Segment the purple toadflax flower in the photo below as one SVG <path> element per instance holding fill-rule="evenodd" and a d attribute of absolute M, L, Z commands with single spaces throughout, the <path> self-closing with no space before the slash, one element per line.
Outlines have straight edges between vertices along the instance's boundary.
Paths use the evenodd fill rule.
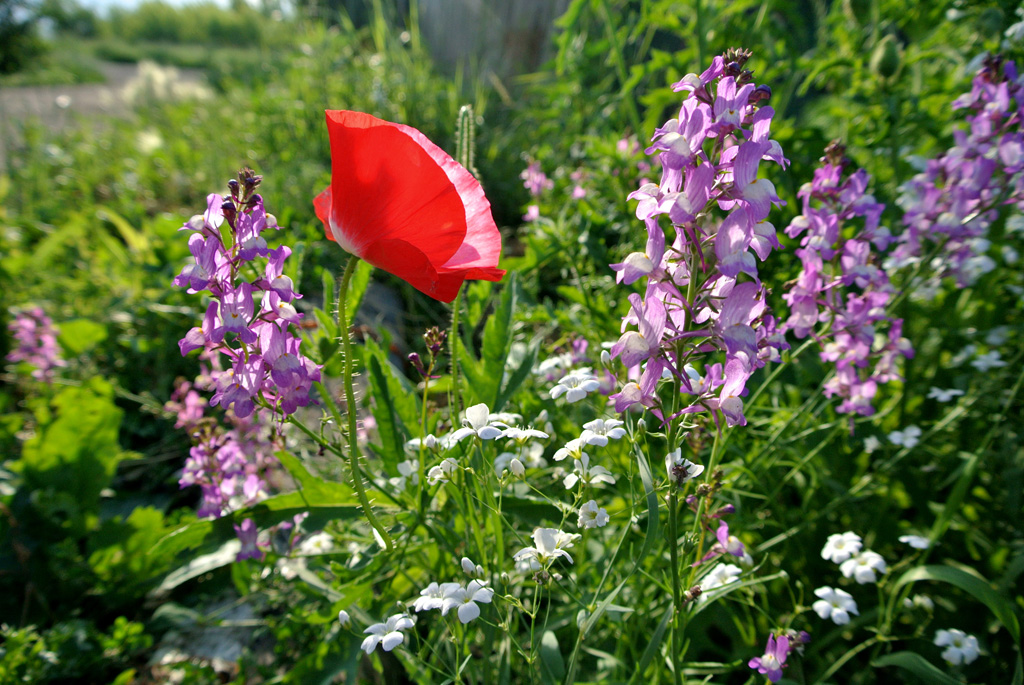
<path fill-rule="evenodd" d="M 764 654 L 760 657 L 752 658 L 748 663 L 749 667 L 766 676 L 773 684 L 781 679 L 785 662 L 789 652 L 789 638 L 785 635 L 777 636 L 770 634 Z"/>
<path fill-rule="evenodd" d="M 1024 105 L 1024 85 L 1013 62 L 1004 62 L 1000 56 L 987 56 L 974 78 L 971 91 L 953 101 L 952 110 L 966 110 L 967 129 L 954 132 L 954 146 L 936 158 L 928 160 L 923 171 L 904 184 L 898 204 L 904 209 L 904 230 L 891 257 L 893 266 L 906 266 L 927 258 L 930 243 L 935 243 L 941 253 L 929 263 L 933 268 L 916 292 L 935 293 L 942 278 L 953 277 L 961 288 L 973 285 L 982 275 L 996 268 L 996 261 L 989 256 L 989 229 L 999 216 L 1001 206 L 1012 205 L 1019 212 L 1024 206 L 1024 132 L 1021 126 L 1021 109 Z"/>
<path fill-rule="evenodd" d="M 823 385 L 826 396 L 843 398 L 837 412 L 871 416 L 875 411 L 872 402 L 880 385 L 901 378 L 896 371 L 896 359 L 913 356 L 912 346 L 901 334 L 903 320 L 890 317 L 885 311 L 894 290 L 876 252 L 884 250 L 891 240 L 887 229 L 878 226 L 883 207 L 867 191 L 869 177 L 863 168 L 845 177 L 845 148 L 836 141 L 826 148 L 822 166 L 816 170 L 812 182 L 804 185 L 798 193 L 803 202 L 803 213 L 794 219 L 786 230 L 788 237 L 801 240 L 797 253 L 803 268 L 783 298 L 790 305 L 791 315 L 779 328 L 800 338 L 811 336 L 821 345 L 821 359 L 836 364 L 836 374 Z M 851 234 L 847 227 L 853 219 L 863 219 L 863 229 Z"/>
<path fill-rule="evenodd" d="M 15 312 L 15 319 L 7 326 L 17 346 L 7 354 L 7 361 L 14 363 L 26 363 L 34 367 L 31 374 L 34 379 L 48 383 L 52 382 L 55 373 L 55 369 L 66 366 L 66 362 L 60 358 L 60 351 L 57 341 L 57 330 L 42 308 L 36 307 L 31 309 Z"/>
<path fill-rule="evenodd" d="M 660 183 L 646 183 L 628 197 L 639 200 L 636 216 L 645 222 L 647 241 L 644 252 L 634 252 L 613 267 L 621 284 L 644 283 L 644 294 L 630 294 L 630 309 L 623 321 L 622 335 L 610 350 L 627 367 L 630 380 L 611 399 L 617 412 L 640 404 L 666 422 L 682 414 L 710 410 L 718 421 L 719 411 L 729 426 L 746 424 L 742 406 L 748 378 L 787 347 L 765 303 L 766 291 L 758 277 L 757 264 L 779 246 L 774 227 L 766 220 L 772 206 L 782 204 L 771 182 L 758 176 L 762 160 L 787 165 L 779 145 L 768 137 L 773 110 L 764 104 L 771 90 L 753 85 L 751 73 L 742 68 L 750 53 L 733 49 L 715 60 L 702 75 L 687 75 L 673 89 L 689 92 L 677 116 L 656 130 L 647 154 L 656 154 L 663 170 Z M 667 417 L 658 389 L 663 380 L 670 382 L 687 399 Z M 667 219 L 674 236 L 670 242 L 661 223 Z M 715 351 L 724 353 L 724 362 L 713 359 Z"/>
<path fill-rule="evenodd" d="M 218 351 L 231 361 L 230 369 L 218 377 L 211 405 L 230 406 L 237 417 L 244 418 L 252 414 L 258 405 L 270 406 L 281 418 L 310 403 L 311 384 L 320 380 L 320 368 L 299 353 L 300 339 L 289 326 L 301 322 L 302 317 L 292 303 L 303 296 L 295 292 L 293 281 L 284 274 L 284 262 L 292 252 L 286 245 L 271 251 L 261 234 L 268 228 L 278 228 L 275 218 L 265 212 L 262 197 L 255 192 L 262 178 L 245 168 L 230 184 L 229 196 L 210 194 L 206 213 L 192 217 L 181 229 L 194 231 L 188 243 L 194 259 L 174 280 L 175 285 L 188 288 L 189 293 L 208 291 L 212 298 L 201 325 L 191 329 L 178 344 L 183 355 L 201 348 Z M 264 257 L 267 261 L 261 275 L 250 282 L 239 279 L 245 267 Z M 220 228 L 226 221 L 231 230 L 232 239 L 228 244 L 222 239 Z"/>

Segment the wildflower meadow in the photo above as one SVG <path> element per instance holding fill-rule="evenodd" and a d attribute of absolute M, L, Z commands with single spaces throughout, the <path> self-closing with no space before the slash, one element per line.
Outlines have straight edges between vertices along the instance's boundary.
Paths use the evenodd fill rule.
<path fill-rule="evenodd" d="M 5 297 L 0 429 L 0 683 L 52 683 L 992 683 L 1024 685 L 1024 440 L 1024 7 L 1011 2 L 567 0 L 542 28 L 537 64 L 495 65 L 478 56 L 442 65 L 423 31 L 432 4 L 370 2 L 179 10 L 153 2 L 94 21 L 91 37 L 60 44 L 101 56 L 137 51 L 206 71 L 189 88 L 137 84 L 119 116 L 78 115 L 60 129 L 29 117 L 6 123 L 0 182 L 0 281 Z M 215 21 L 205 63 L 176 35 L 115 48 L 118 33 Z M 153 63 L 146 68 L 173 83 L 178 73 Z"/>

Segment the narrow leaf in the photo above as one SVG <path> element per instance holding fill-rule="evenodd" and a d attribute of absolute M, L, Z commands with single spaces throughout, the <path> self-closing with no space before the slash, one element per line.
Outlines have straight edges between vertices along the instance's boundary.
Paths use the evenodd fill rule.
<path fill-rule="evenodd" d="M 1012 601 L 1003 597 L 984 579 L 960 569 L 950 566 L 931 565 L 912 569 L 903 574 L 894 586 L 894 590 L 910 583 L 929 580 L 948 583 L 971 595 L 987 606 L 1010 633 L 1015 643 L 1020 644 L 1020 629 L 1017 617 L 1014 613 Z"/>
<path fill-rule="evenodd" d="M 878 668 L 889 666 L 895 666 L 908 671 L 928 684 L 943 685 L 959 685 L 960 681 L 949 675 L 915 652 L 901 651 L 884 656 L 871 662 L 872 667 Z"/>

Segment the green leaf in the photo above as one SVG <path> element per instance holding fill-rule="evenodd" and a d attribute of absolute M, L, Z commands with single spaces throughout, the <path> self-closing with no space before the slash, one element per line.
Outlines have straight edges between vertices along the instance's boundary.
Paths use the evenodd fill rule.
<path fill-rule="evenodd" d="M 371 264 L 363 260 L 359 260 L 355 267 L 355 271 L 350 280 L 346 297 L 346 311 L 349 321 L 355 321 L 356 314 L 368 288 L 374 268 Z"/>
<path fill-rule="evenodd" d="M 915 652 L 902 651 L 893 653 L 872 661 L 871 666 L 875 668 L 895 666 L 908 671 L 928 684 L 942 685 L 960 685 L 960 681 L 940 669 Z"/>
<path fill-rule="evenodd" d="M 64 322 L 59 325 L 58 341 L 68 357 L 76 357 L 88 351 L 107 338 L 107 331 L 106 327 L 91 320 L 82 318 Z"/>
<path fill-rule="evenodd" d="M 507 380 L 499 391 L 498 397 L 492 410 L 494 412 L 500 412 L 508 401 L 529 377 L 536 363 L 540 345 L 540 340 L 535 340 L 528 348 L 526 353 L 509 375 Z"/>
<path fill-rule="evenodd" d="M 478 398 L 494 411 L 496 406 L 512 341 L 513 318 L 516 301 L 516 280 L 514 272 L 504 287 L 498 305 L 485 324 L 483 336 L 481 360 L 484 385 L 478 389 Z"/>
<path fill-rule="evenodd" d="M 337 519 L 349 520 L 361 517 L 361 509 L 354 494 L 348 486 L 325 481 L 309 474 L 297 459 L 281 452 L 278 456 L 301 489 L 269 498 L 255 505 L 214 520 L 196 520 L 180 527 L 160 540 L 153 548 L 153 554 L 177 555 L 189 550 L 212 552 L 236 537 L 234 526 L 249 518 L 253 519 L 258 528 L 266 528 L 304 513 L 310 514 L 303 524 L 311 530 L 323 528 L 329 521 Z"/>
<path fill-rule="evenodd" d="M 28 489 L 68 494 L 76 504 L 76 511 L 69 523 L 76 535 L 83 535 L 95 522 L 101 491 L 110 485 L 118 464 L 124 456 L 117 440 L 123 413 L 113 402 L 113 391 L 109 384 L 100 379 L 93 379 L 88 385 L 64 388 L 52 401 L 54 411 L 46 421 L 41 421 L 34 436 L 25 442 L 21 459 L 11 466 L 22 474 Z"/>
<path fill-rule="evenodd" d="M 1010 633 L 1015 643 L 1020 644 L 1020 629 L 1017 617 L 1014 613 L 1012 601 L 1003 597 L 983 578 L 956 567 L 932 565 L 909 569 L 895 584 L 894 591 L 902 586 L 919 581 L 936 581 L 951 584 L 976 598 L 987 606 Z"/>
<path fill-rule="evenodd" d="M 541 641 L 540 652 L 540 657 L 542 668 L 542 677 L 545 682 L 553 683 L 558 682 L 565 676 L 565 664 L 556 635 L 553 631 L 548 630 L 543 633 Z"/>
<path fill-rule="evenodd" d="M 420 419 L 419 412 L 421 404 L 414 388 L 390 363 L 384 350 L 373 341 L 368 340 L 365 347 L 370 381 L 370 391 L 374 399 L 371 411 L 377 422 L 377 427 L 381 442 L 380 456 L 392 470 L 404 455 L 404 444 L 413 434 L 418 435 Z"/>
<path fill-rule="evenodd" d="M 463 402 L 467 406 L 471 406 L 477 402 L 481 401 L 478 390 L 485 385 L 482 364 L 474 356 L 462 339 L 458 340 L 455 345 L 463 375 L 467 401 Z"/>
<path fill-rule="evenodd" d="M 640 660 L 637 665 L 634 675 L 630 682 L 633 683 L 638 682 L 642 679 L 642 675 L 658 653 L 672 614 L 671 605 L 665 612 L 661 621 L 651 636 L 650 640 Z"/>

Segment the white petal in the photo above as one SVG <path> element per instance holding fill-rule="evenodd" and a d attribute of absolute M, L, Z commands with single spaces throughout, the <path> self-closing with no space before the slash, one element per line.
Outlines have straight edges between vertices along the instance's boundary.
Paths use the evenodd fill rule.
<path fill-rule="evenodd" d="M 398 631 L 394 631 L 385 635 L 382 640 L 382 645 L 385 651 L 391 651 L 404 641 L 404 634 Z"/>
<path fill-rule="evenodd" d="M 480 616 L 480 609 L 475 603 L 471 602 L 462 605 L 458 610 L 458 616 L 460 621 L 464 624 Z"/>

